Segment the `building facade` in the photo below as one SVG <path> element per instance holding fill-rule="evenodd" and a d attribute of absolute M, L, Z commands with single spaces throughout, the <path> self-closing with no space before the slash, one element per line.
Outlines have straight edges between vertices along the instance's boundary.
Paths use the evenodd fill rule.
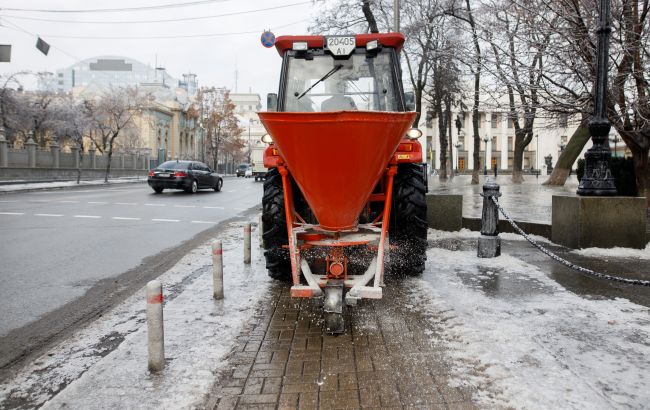
<path fill-rule="evenodd" d="M 167 73 L 164 68 L 150 66 L 128 57 L 110 56 L 90 58 L 76 63 L 69 67 L 57 70 L 55 75 L 43 75 L 39 87 L 53 91 L 65 93 L 70 92 L 78 98 L 95 98 L 112 87 L 136 87 L 143 92 L 151 94 L 153 98 L 151 103 L 136 120 L 136 131 L 139 142 L 135 147 L 131 143 L 128 149 L 149 153 L 158 163 L 172 159 L 201 159 L 202 148 L 197 120 L 189 115 L 189 109 L 198 89 L 197 74 L 183 74 L 183 80 L 179 81 Z"/>

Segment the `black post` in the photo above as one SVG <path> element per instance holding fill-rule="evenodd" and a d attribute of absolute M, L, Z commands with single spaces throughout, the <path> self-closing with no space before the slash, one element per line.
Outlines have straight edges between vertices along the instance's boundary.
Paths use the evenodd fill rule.
<path fill-rule="evenodd" d="M 616 195 L 615 181 L 611 173 L 610 166 L 611 153 L 609 147 L 608 135 L 611 127 L 607 115 L 607 64 L 609 44 L 609 36 L 611 31 L 610 22 L 610 0 L 600 0 L 600 26 L 598 30 L 598 41 L 597 64 L 595 91 L 595 112 L 588 126 L 592 139 L 592 147 L 585 153 L 585 172 L 577 190 L 577 194 L 583 196 L 611 196 Z"/>
<path fill-rule="evenodd" d="M 481 235 L 478 241 L 477 256 L 481 258 L 492 258 L 500 255 L 500 240 L 498 226 L 499 220 L 498 209 L 492 198 L 497 198 L 501 196 L 500 187 L 495 181 L 488 179 L 483 186 L 483 205 L 481 223 Z"/>

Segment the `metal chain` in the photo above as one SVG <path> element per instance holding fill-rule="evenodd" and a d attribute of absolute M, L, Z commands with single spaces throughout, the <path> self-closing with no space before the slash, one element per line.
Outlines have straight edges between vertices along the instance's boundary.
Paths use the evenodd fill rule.
<path fill-rule="evenodd" d="M 495 204 L 506 219 L 519 234 L 523 236 L 526 240 L 545 254 L 560 263 L 568 267 L 590 276 L 602 279 L 619 282 L 627 284 L 643 286 L 650 286 L 650 280 L 643 280 L 629 279 L 597 272 L 577 265 L 555 254 L 543 247 L 527 234 L 512 220 L 499 203 L 496 197 L 492 196 L 490 198 Z"/>

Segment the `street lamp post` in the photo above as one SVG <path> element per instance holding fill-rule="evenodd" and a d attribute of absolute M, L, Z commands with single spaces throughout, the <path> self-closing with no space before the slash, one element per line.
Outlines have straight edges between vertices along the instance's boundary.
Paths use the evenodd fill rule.
<path fill-rule="evenodd" d="M 610 22 L 610 0 L 600 0 L 600 26 L 598 30 L 598 46 L 597 59 L 595 105 L 594 115 L 588 125 L 593 145 L 585 154 L 585 172 L 577 190 L 577 194 L 583 196 L 611 196 L 616 195 L 615 181 L 611 173 L 610 166 L 611 153 L 606 142 L 611 126 L 607 117 L 607 64 L 609 44 L 609 36 L 611 31 Z"/>
<path fill-rule="evenodd" d="M 614 143 L 614 152 L 613 156 L 616 157 L 618 157 L 617 143 L 622 141 L 622 139 L 617 135 L 612 136 L 614 137 L 609 137 L 609 141 Z"/>
<path fill-rule="evenodd" d="M 492 141 L 494 137 L 490 137 L 486 136 L 487 137 L 483 137 L 482 140 L 485 144 L 485 159 L 484 170 L 484 174 L 487 175 L 488 154 L 488 142 L 490 142 Z"/>
<path fill-rule="evenodd" d="M 535 135 L 536 141 L 536 169 L 539 170 L 539 135 L 537 134 Z"/>

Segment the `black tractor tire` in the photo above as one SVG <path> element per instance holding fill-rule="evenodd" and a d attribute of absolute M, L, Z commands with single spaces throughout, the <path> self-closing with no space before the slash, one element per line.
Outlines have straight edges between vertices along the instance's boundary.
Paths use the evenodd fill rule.
<path fill-rule="evenodd" d="M 284 201 L 284 194 L 282 182 L 282 178 L 277 169 L 272 169 L 267 173 L 267 177 L 264 183 L 264 193 L 262 202 L 263 206 L 262 220 L 263 224 L 263 240 L 265 251 L 266 266 L 269 276 L 276 280 L 287 281 L 291 281 L 292 277 L 291 272 L 291 267 L 288 249 L 281 247 L 288 244 L 288 239 Z"/>
<path fill-rule="evenodd" d="M 390 260 L 390 270 L 394 275 L 420 276 L 425 268 L 427 240 L 427 223 L 426 188 L 423 168 L 415 164 L 399 164 L 397 173 L 394 178 L 391 215 L 389 229 L 389 238 L 391 247 Z"/>

